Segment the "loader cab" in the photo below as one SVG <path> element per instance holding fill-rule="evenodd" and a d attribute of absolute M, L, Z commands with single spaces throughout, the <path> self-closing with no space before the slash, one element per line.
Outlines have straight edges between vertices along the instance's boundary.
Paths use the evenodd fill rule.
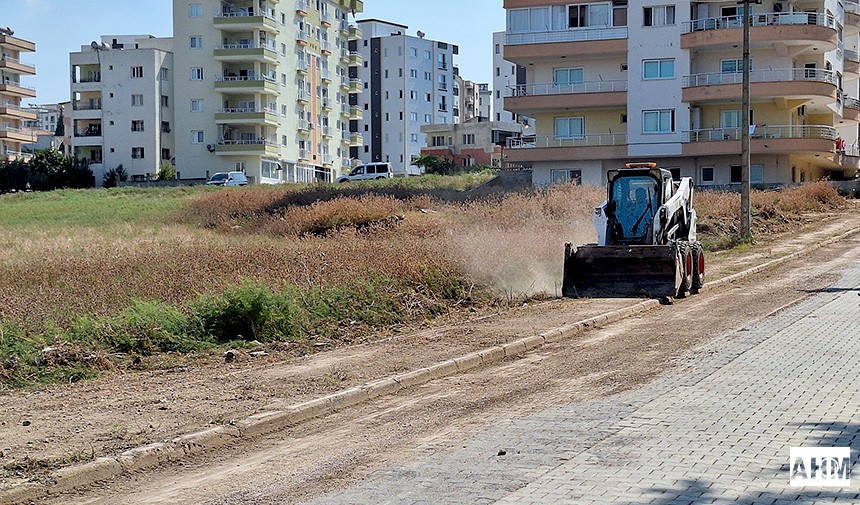
<path fill-rule="evenodd" d="M 624 169 L 608 171 L 608 194 L 606 210 L 608 220 L 607 225 L 608 245 L 633 245 L 653 243 L 654 220 L 659 208 L 666 200 L 666 188 L 671 195 L 672 181 L 671 172 L 657 168 L 654 163 L 631 164 Z"/>

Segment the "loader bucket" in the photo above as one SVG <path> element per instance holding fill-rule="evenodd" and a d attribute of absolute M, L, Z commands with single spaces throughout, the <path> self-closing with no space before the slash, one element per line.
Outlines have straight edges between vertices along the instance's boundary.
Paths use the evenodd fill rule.
<path fill-rule="evenodd" d="M 567 297 L 651 297 L 655 298 L 676 296 L 681 281 L 677 264 L 677 247 L 673 245 L 653 245 L 597 246 L 592 244 L 576 247 L 566 243 L 562 294 Z"/>

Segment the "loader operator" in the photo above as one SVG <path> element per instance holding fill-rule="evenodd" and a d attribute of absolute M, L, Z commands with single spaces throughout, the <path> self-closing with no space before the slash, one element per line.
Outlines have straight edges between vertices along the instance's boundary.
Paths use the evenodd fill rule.
<path fill-rule="evenodd" d="M 621 226 L 624 238 L 628 239 L 643 238 L 650 227 L 655 211 L 652 199 L 645 188 L 640 186 L 635 189 L 634 194 L 634 198 L 630 200 L 628 204 L 620 205 L 617 215 L 618 222 Z M 628 195 L 629 191 L 622 193 Z"/>

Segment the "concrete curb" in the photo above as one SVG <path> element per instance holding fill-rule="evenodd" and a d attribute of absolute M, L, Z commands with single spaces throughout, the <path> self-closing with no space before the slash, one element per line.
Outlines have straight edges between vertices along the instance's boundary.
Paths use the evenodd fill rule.
<path fill-rule="evenodd" d="M 256 413 L 232 425 L 212 428 L 174 438 L 170 442 L 150 444 L 128 450 L 115 457 L 102 457 L 88 463 L 58 469 L 47 483 L 28 482 L 0 490 L 0 505 L 21 503 L 113 478 L 124 473 L 129 473 L 175 461 L 241 440 L 267 434 L 377 398 L 438 379 L 517 357 L 549 343 L 557 342 L 655 308 L 660 305 L 659 300 L 642 301 L 574 323 L 545 331 L 539 334 L 471 353 L 423 368 L 370 382 L 312 400 L 290 406 L 283 410 Z M 724 286 L 784 263 L 805 256 L 818 249 L 847 238 L 860 232 L 858 227 L 841 234 L 811 245 L 804 249 L 707 283 L 708 288 Z"/>

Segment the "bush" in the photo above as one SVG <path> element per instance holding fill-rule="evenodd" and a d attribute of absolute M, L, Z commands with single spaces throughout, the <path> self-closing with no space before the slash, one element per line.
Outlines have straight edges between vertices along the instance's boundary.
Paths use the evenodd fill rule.
<path fill-rule="evenodd" d="M 102 184 L 104 188 L 110 188 L 117 187 L 119 182 L 124 182 L 128 180 L 128 174 L 121 163 L 116 168 L 106 171 L 103 177 L 103 182 Z"/>

